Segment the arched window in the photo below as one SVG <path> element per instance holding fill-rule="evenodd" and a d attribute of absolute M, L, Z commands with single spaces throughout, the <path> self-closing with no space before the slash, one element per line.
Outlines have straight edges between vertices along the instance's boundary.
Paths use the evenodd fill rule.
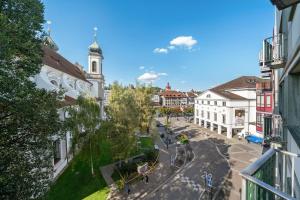
<path fill-rule="evenodd" d="M 96 61 L 93 61 L 92 64 L 92 72 L 96 72 L 97 70 L 97 65 Z"/>
<path fill-rule="evenodd" d="M 58 86 L 58 85 L 57 81 L 53 80 L 50 81 L 53 85 Z"/>

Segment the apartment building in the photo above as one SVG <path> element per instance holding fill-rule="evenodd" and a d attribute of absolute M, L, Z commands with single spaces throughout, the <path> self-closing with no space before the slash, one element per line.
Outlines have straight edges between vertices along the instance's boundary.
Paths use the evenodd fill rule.
<path fill-rule="evenodd" d="M 270 74 L 272 83 L 273 108 L 272 119 L 272 131 L 271 148 L 266 152 L 256 161 L 241 171 L 242 181 L 242 200 L 255 199 L 300 199 L 300 0 L 270 0 L 275 7 L 275 16 L 274 29 L 270 31 L 270 37 L 263 40 L 262 47 L 259 57 L 259 64 L 264 70 L 268 70 Z"/>

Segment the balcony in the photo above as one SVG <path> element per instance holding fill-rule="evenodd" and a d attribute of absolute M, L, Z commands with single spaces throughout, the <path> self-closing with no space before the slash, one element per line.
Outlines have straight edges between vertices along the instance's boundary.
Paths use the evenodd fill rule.
<path fill-rule="evenodd" d="M 256 90 L 263 91 L 272 91 L 272 82 L 269 80 L 264 80 L 261 82 L 257 82 L 256 85 Z"/>
<path fill-rule="evenodd" d="M 263 40 L 263 45 L 262 49 L 259 54 L 259 64 L 261 67 L 261 72 L 264 73 L 269 73 L 272 69 L 283 68 L 286 61 L 286 60 L 285 39 L 284 34 L 279 34 L 275 36 L 267 38 L 268 39 Z"/>
<path fill-rule="evenodd" d="M 295 162 L 300 162 L 300 154 L 295 154 L 290 152 L 284 151 L 277 149 L 271 148 L 257 160 L 246 168 L 241 171 L 240 174 L 242 177 L 242 200 L 265 200 L 282 199 L 295 200 L 300 197 L 295 195 L 299 195 L 299 182 L 297 182 L 297 177 L 295 171 Z"/>

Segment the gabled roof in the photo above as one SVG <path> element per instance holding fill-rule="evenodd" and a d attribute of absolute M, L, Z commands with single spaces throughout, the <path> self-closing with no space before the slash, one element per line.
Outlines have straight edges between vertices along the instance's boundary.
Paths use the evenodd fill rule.
<path fill-rule="evenodd" d="M 261 79 L 255 76 L 242 76 L 240 77 L 235 79 L 220 85 L 210 89 L 210 91 L 212 91 L 226 98 L 234 100 L 243 100 L 247 99 L 239 95 L 233 93 L 228 90 L 241 89 L 255 89 L 256 87 L 256 82 L 261 81 Z"/>
<path fill-rule="evenodd" d="M 187 96 L 184 94 L 184 93 L 176 91 L 171 90 L 167 90 L 162 92 L 161 91 L 160 96 L 163 96 L 169 98 L 183 98 Z"/>
<path fill-rule="evenodd" d="M 43 64 L 44 64 L 58 70 L 68 74 L 72 76 L 82 80 L 86 82 L 90 83 L 86 78 L 83 71 L 82 71 L 76 66 L 70 62 L 58 53 L 52 49 L 44 46 L 43 48 L 42 48 L 44 52 L 43 59 Z"/>

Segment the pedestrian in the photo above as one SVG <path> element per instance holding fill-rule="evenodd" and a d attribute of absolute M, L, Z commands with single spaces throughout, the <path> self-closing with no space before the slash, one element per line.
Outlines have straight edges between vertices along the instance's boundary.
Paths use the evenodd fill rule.
<path fill-rule="evenodd" d="M 148 184 L 149 178 L 147 174 L 145 177 L 145 181 L 147 185 Z"/>
<path fill-rule="evenodd" d="M 125 185 L 125 190 L 127 193 L 127 195 L 129 195 L 131 191 L 128 184 Z"/>

